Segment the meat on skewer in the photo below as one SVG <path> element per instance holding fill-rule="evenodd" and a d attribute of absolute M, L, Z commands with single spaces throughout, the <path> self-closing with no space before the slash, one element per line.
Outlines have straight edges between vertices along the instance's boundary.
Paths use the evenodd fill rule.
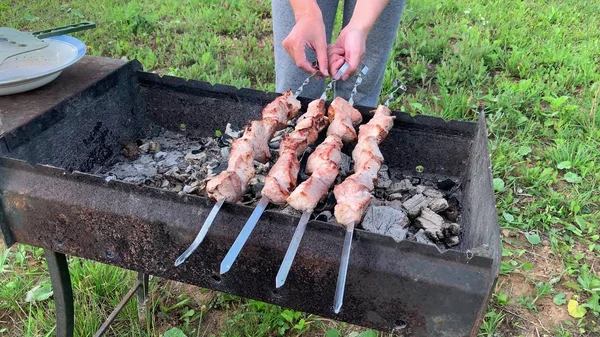
<path fill-rule="evenodd" d="M 294 131 L 283 138 L 280 145 L 280 156 L 265 178 L 265 184 L 261 194 L 272 202 L 278 204 L 284 204 L 291 190 L 295 188 L 300 165 L 298 159 L 309 145 L 313 144 L 316 140 L 320 131 L 324 129 L 328 122 L 325 112 L 325 103 L 323 99 L 318 99 L 311 102 L 308 107 L 307 112 L 299 118 Z"/>
<path fill-rule="evenodd" d="M 209 197 L 215 200 L 225 200 L 231 202 L 239 201 L 243 195 L 250 180 L 255 175 L 254 161 L 267 162 L 270 158 L 268 143 L 276 131 L 284 128 L 287 124 L 288 120 L 294 118 L 301 106 L 299 101 L 294 97 L 291 91 L 287 91 L 265 107 L 262 112 L 262 119 L 253 121 L 247 126 L 242 137 L 233 141 L 227 170 L 212 178 L 207 184 L 207 192 Z"/>
<path fill-rule="evenodd" d="M 334 214 L 338 223 L 345 225 L 352 223 L 357 224 L 361 221 L 373 197 L 371 193 L 373 191 L 378 172 L 381 167 L 383 161 L 383 157 L 378 146 L 387 136 L 390 130 L 393 126 L 395 117 L 391 116 L 391 110 L 384 105 L 380 105 L 375 112 L 374 117 L 366 124 L 359 127 L 358 143 L 352 153 L 355 173 L 348 177 L 341 183 L 334 188 L 334 193 L 337 203 L 334 209 Z"/>
<path fill-rule="evenodd" d="M 307 172 L 311 177 L 298 186 L 290 195 L 287 199 L 289 205 L 298 210 L 305 212 L 312 212 L 318 203 L 326 194 L 338 175 L 341 162 L 341 150 L 343 143 L 349 143 L 356 140 L 356 132 L 353 126 L 361 123 L 362 117 L 359 111 L 342 98 L 338 97 L 332 102 L 329 108 L 328 113 L 332 120 L 327 132 L 328 136 L 325 141 L 318 146 L 313 154 L 309 157 L 307 165 Z"/>

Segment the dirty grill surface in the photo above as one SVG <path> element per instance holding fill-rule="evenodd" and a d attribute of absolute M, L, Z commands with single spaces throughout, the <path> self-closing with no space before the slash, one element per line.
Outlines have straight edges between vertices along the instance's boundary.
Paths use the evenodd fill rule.
<path fill-rule="evenodd" d="M 21 242 L 122 267 L 386 331 L 393 331 L 409 336 L 475 336 L 498 273 L 500 253 L 484 118 L 477 123 L 456 122 L 421 116 L 413 117 L 396 112 L 395 127 L 381 147 L 387 169 L 376 192 L 377 200 L 367 215 L 371 225 L 356 231 L 349 268 L 344 307 L 338 316 L 333 313 L 332 306 L 344 230 L 323 216 L 326 207 L 309 224 L 285 287 L 276 291 L 274 279 L 299 217 L 276 208 L 267 209 L 231 271 L 224 276 L 218 275 L 219 264 L 252 211 L 255 195 L 249 194 L 245 204 L 225 204 L 204 242 L 186 263 L 175 269 L 173 262 L 192 241 L 213 204 L 202 195 L 202 180 L 219 169 L 227 153 L 226 139 L 215 137 L 215 130 L 225 131 L 227 125 L 240 126 L 260 115 L 261 108 L 275 98 L 276 94 L 159 76 L 139 71 L 140 65 L 132 61 L 78 95 L 52 109 L 59 118 L 39 129 L 30 126 L 27 137 L 6 141 L 0 149 L 0 227 L 7 243 Z M 411 226 L 404 235 L 380 220 L 390 214 L 390 207 L 406 215 Z M 368 108 L 359 107 L 367 121 Z M 304 110 L 310 100 L 302 99 Z"/>

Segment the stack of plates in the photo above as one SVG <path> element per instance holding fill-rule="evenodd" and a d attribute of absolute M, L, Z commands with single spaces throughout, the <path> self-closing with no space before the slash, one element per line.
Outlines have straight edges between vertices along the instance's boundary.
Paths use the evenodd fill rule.
<path fill-rule="evenodd" d="M 21 54 L 8 58 L 0 66 L 0 96 L 13 94 L 23 92 L 37 88 L 49 83 L 58 77 L 62 71 L 82 58 L 86 52 L 86 45 L 78 39 L 65 35 L 60 36 L 50 37 L 43 39 L 50 44 L 45 48 Z M 2 48 L 2 44 L 8 42 L 4 40 L 0 40 L 0 48 Z"/>

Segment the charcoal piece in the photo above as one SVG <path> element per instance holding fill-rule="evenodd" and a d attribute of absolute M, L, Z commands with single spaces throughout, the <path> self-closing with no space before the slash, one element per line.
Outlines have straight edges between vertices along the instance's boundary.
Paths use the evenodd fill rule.
<path fill-rule="evenodd" d="M 441 190 L 446 191 L 448 191 L 453 188 L 456 184 L 456 182 L 451 179 L 444 179 L 446 180 L 442 180 L 437 183 L 437 187 Z"/>
<path fill-rule="evenodd" d="M 377 180 L 375 183 L 375 187 L 380 188 L 386 189 L 387 188 L 392 184 L 392 180 L 390 179 L 387 166 L 383 165 L 379 171 L 378 173 Z"/>
<path fill-rule="evenodd" d="M 443 198 L 443 194 L 439 191 L 432 188 L 428 188 L 422 193 L 426 196 L 432 198 Z"/>
<path fill-rule="evenodd" d="M 446 219 L 450 221 L 455 222 L 458 220 L 459 212 L 460 211 L 459 206 L 458 199 L 454 197 L 447 199 L 448 204 L 448 208 L 441 213 L 441 215 L 445 217 Z"/>
<path fill-rule="evenodd" d="M 167 156 L 167 152 L 162 151 L 155 153 L 153 159 L 157 161 L 159 161 L 163 159 Z"/>
<path fill-rule="evenodd" d="M 226 128 L 224 134 L 232 138 L 232 139 L 236 139 L 241 137 L 244 131 L 244 130 L 232 124 L 228 123 L 226 126 Z"/>
<path fill-rule="evenodd" d="M 435 243 L 428 237 L 423 229 L 422 229 L 415 233 L 414 236 L 414 240 L 419 243 L 427 244 L 431 245 L 435 245 Z"/>
<path fill-rule="evenodd" d="M 157 142 L 153 141 L 149 141 L 139 146 L 140 151 L 144 153 L 156 153 L 160 151 L 161 149 L 161 145 Z"/>
<path fill-rule="evenodd" d="M 400 192 L 405 193 L 415 189 L 415 188 L 412 184 L 409 179 L 403 179 L 402 181 L 398 182 L 394 182 L 387 188 L 387 192 L 391 194 Z"/>
<path fill-rule="evenodd" d="M 447 209 L 448 207 L 448 202 L 443 198 L 431 198 L 428 200 L 430 200 L 427 207 L 434 212 L 439 213 Z"/>
<path fill-rule="evenodd" d="M 262 183 L 258 182 L 258 183 L 251 185 L 251 189 L 252 193 L 255 198 L 261 198 L 262 196 L 261 192 L 264 187 L 264 183 Z"/>
<path fill-rule="evenodd" d="M 169 168 L 178 164 L 183 161 L 184 156 L 182 152 L 176 151 L 170 151 L 172 152 L 168 152 L 164 159 L 157 164 L 160 166 Z"/>
<path fill-rule="evenodd" d="M 421 215 L 415 220 L 416 225 L 420 228 L 424 229 L 428 237 L 433 240 L 439 240 L 444 238 L 442 231 L 442 227 L 444 223 L 444 219 L 439 215 L 432 211 L 427 208 L 425 208 L 421 211 Z"/>
<path fill-rule="evenodd" d="M 351 172 L 351 168 L 352 158 L 349 156 L 342 152 L 341 154 L 342 162 L 341 160 L 340 171 L 340 175 L 344 177 L 349 175 Z"/>
<path fill-rule="evenodd" d="M 197 154 L 193 154 L 191 151 L 190 153 L 186 154 L 184 158 L 184 161 L 188 163 L 193 162 L 195 162 L 199 164 L 203 164 L 205 161 L 207 157 L 207 154 L 202 152 Z"/>
<path fill-rule="evenodd" d="M 459 244 L 460 242 L 459 237 L 457 236 L 451 236 L 453 237 L 446 238 L 445 241 L 446 245 L 451 246 L 455 246 Z"/>
<path fill-rule="evenodd" d="M 232 150 L 228 147 L 223 147 L 221 148 L 220 149 L 220 154 L 222 158 L 228 158 L 230 154 L 230 150 Z"/>
<path fill-rule="evenodd" d="M 269 147 L 272 149 L 279 149 L 280 145 L 280 144 L 282 137 L 283 136 L 279 135 L 272 138 L 269 143 Z"/>
<path fill-rule="evenodd" d="M 403 196 L 402 193 L 393 193 L 388 195 L 387 199 L 391 201 L 396 200 L 402 200 Z"/>
<path fill-rule="evenodd" d="M 211 161 L 207 166 L 207 177 L 211 177 L 219 174 L 227 169 L 227 165 L 228 165 L 227 161 L 224 161 L 220 162 L 216 160 Z"/>
<path fill-rule="evenodd" d="M 218 139 L 218 146 L 221 147 L 231 147 L 233 140 L 234 139 L 230 136 L 226 135 L 221 135 Z"/>
<path fill-rule="evenodd" d="M 398 200 L 393 200 L 391 201 L 385 202 L 385 206 L 386 204 L 387 206 L 399 209 L 402 209 L 402 205 L 403 205 L 402 201 Z"/>
<path fill-rule="evenodd" d="M 333 210 L 336 203 L 336 200 L 333 191 L 330 191 L 324 199 L 324 200 L 319 203 L 315 209 L 315 212 L 329 211 Z"/>
<path fill-rule="evenodd" d="M 300 217 L 302 214 L 303 213 L 299 211 L 288 205 L 287 206 L 282 209 L 281 208 L 281 213 L 286 214 L 291 216 Z"/>
<path fill-rule="evenodd" d="M 138 146 L 135 142 L 127 142 L 121 151 L 121 154 L 127 158 L 132 160 L 136 160 L 140 155 L 140 150 Z"/>
<path fill-rule="evenodd" d="M 392 237 L 395 241 L 400 241 L 405 239 L 408 232 L 407 226 L 410 224 L 409 220 L 405 213 L 401 210 L 396 208 L 385 206 L 375 206 L 371 205 L 367 211 L 361 225 L 367 231 L 376 233 Z"/>
<path fill-rule="evenodd" d="M 421 178 L 417 177 L 413 177 L 409 179 L 411 180 L 410 181 L 412 185 L 419 185 L 421 182 Z"/>
<path fill-rule="evenodd" d="M 423 194 L 417 194 L 405 201 L 404 200 L 403 206 L 410 218 L 414 218 L 418 216 L 423 208 L 426 207 L 429 201 Z"/>
<path fill-rule="evenodd" d="M 322 221 L 324 222 L 328 222 L 333 219 L 333 214 L 329 211 L 323 211 L 316 216 L 316 220 Z"/>
<path fill-rule="evenodd" d="M 270 167 L 270 162 L 265 163 L 263 164 L 255 161 L 254 164 L 256 171 L 257 174 L 268 174 Z"/>
<path fill-rule="evenodd" d="M 418 185 L 417 187 L 416 185 L 416 189 L 415 193 L 418 194 L 423 194 L 427 188 L 426 186 L 422 185 Z"/>
<path fill-rule="evenodd" d="M 377 188 L 376 190 L 375 188 L 374 194 L 377 199 L 385 199 L 385 190 Z"/>
<path fill-rule="evenodd" d="M 442 232 L 444 236 L 446 238 L 454 236 L 458 236 L 460 233 L 461 228 L 459 224 L 455 223 L 444 223 L 442 227 Z"/>

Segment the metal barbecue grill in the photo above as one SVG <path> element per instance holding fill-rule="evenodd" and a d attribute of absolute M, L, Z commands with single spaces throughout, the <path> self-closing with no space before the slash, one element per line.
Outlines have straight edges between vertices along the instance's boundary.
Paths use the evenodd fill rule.
<path fill-rule="evenodd" d="M 120 64 L 111 59 L 87 57 L 81 63 L 66 71 L 55 83 L 30 93 L 0 98 L 0 225 L 7 246 L 16 242 L 46 248 L 57 302 L 58 336 L 69 336 L 73 308 L 64 253 L 140 272 L 141 277 L 135 288 L 145 288 L 148 274 L 233 294 L 384 331 L 392 331 L 407 336 L 476 336 L 499 271 L 500 245 L 484 116 L 480 114 L 479 123 L 451 121 L 396 112 L 395 126 L 380 147 L 387 166 L 407 174 L 439 180 L 450 178 L 460 182 L 461 244 L 441 252 L 435 246 L 405 240 L 397 243 L 392 238 L 356 229 L 346 283 L 344 306 L 339 314 L 335 314 L 332 307 L 345 229 L 333 224 L 314 220 L 309 223 L 285 286 L 276 290 L 274 280 L 299 218 L 271 209 L 266 210 L 233 267 L 226 275 L 219 275 L 219 265 L 254 208 L 242 205 L 225 203 L 206 238 L 187 262 L 176 268 L 172 263 L 193 240 L 214 203 L 203 196 L 187 195 L 105 178 L 94 172 L 119 153 L 126 142 L 146 137 L 160 126 L 193 137 L 209 137 L 228 123 L 242 125 L 259 115 L 263 107 L 278 94 L 193 81 L 143 72 L 137 61 Z M 366 123 L 369 118 L 369 108 L 359 107 Z M 304 111 L 311 99 L 301 98 Z"/>

